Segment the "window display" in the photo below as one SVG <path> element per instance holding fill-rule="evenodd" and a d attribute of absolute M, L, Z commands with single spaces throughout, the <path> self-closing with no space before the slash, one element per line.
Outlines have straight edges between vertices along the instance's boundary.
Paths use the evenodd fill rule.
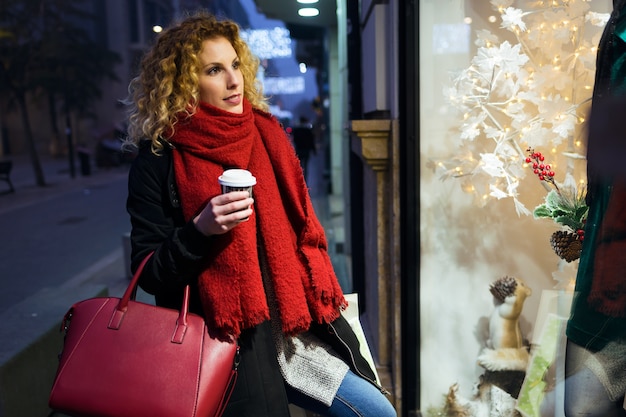
<path fill-rule="evenodd" d="M 562 415 L 563 396 L 565 327 L 570 311 L 581 248 L 585 240 L 586 204 L 586 137 L 596 70 L 597 47 L 612 10 L 612 1 L 557 0 L 545 1 L 481 0 L 419 1 L 420 73 L 420 207 L 421 211 L 420 320 L 421 408 L 425 415 L 507 416 L 517 412 L 525 416 L 540 416 L 540 407 L 553 407 L 553 415 Z M 489 315 L 508 299 L 504 292 L 489 289 L 514 282 L 526 288 L 513 328 L 520 333 L 527 354 L 521 375 L 507 374 L 508 387 L 493 376 L 493 322 Z M 517 278 L 494 284 L 503 276 Z"/>

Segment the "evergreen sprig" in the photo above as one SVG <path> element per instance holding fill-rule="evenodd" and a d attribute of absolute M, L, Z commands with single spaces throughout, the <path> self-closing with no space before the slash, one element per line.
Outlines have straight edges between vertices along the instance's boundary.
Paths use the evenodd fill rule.
<path fill-rule="evenodd" d="M 566 192 L 564 188 L 558 191 L 554 190 L 549 191 L 545 198 L 545 202 L 539 205 L 534 209 L 533 214 L 534 218 L 551 218 L 557 223 L 569 228 L 573 231 L 577 231 L 583 229 L 588 213 L 588 208 L 585 202 L 584 193 L 579 191 L 571 193 Z"/>

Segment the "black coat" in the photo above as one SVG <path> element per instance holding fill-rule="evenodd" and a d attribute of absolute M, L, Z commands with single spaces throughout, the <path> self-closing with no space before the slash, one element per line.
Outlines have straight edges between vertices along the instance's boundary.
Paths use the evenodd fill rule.
<path fill-rule="evenodd" d="M 147 263 L 138 284 L 147 292 L 154 295 L 157 305 L 175 309 L 180 308 L 184 285 L 190 284 L 191 292 L 190 311 L 203 316 L 197 283 L 200 262 L 213 240 L 201 234 L 192 223 L 184 221 L 174 177 L 171 150 L 166 147 L 160 156 L 154 155 L 148 146 L 143 146 L 134 161 L 129 174 L 127 209 L 131 217 L 132 230 L 131 235 L 132 252 L 131 267 L 134 272 L 144 257 L 154 250 L 154 255 Z M 241 348 L 241 362 L 236 386 L 224 416 L 288 417 L 289 413 L 283 379 L 280 373 L 275 346 L 268 321 L 242 333 L 239 340 Z M 359 352 L 359 342 L 347 321 L 341 317 L 330 324 L 313 324 L 310 330 L 337 351 L 354 372 L 375 384 L 375 375 L 367 362 Z"/>

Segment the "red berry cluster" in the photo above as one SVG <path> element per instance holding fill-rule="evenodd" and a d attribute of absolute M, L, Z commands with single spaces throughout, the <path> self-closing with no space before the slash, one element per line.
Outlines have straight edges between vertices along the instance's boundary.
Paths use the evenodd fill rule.
<path fill-rule="evenodd" d="M 584 239 L 584 235 L 585 233 L 583 228 L 576 230 L 576 232 L 578 240 L 583 241 Z"/>
<path fill-rule="evenodd" d="M 533 148 L 528 148 L 527 151 L 529 156 L 524 160 L 528 164 L 532 163 L 532 167 L 534 174 L 538 176 L 539 180 L 548 182 L 557 187 L 554 179 L 555 173 L 551 168 L 550 164 L 545 164 L 545 158 L 541 152 L 535 152 Z"/>

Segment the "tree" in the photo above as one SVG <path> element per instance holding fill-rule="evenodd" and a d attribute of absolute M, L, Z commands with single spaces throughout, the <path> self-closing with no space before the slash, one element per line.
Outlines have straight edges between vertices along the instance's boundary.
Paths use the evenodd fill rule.
<path fill-rule="evenodd" d="M 66 128 L 71 130 L 70 115 L 73 111 L 80 117 L 88 117 L 94 101 L 101 96 L 100 82 L 105 78 L 117 79 L 113 66 L 120 60 L 118 55 L 97 42 L 93 41 L 84 27 L 96 18 L 85 12 L 81 5 L 85 1 L 43 0 L 23 0 L 19 2 L 2 0 L 0 4 L 0 23 L 4 36 L 0 36 L 0 91 L 7 94 L 10 104 L 16 105 L 21 115 L 24 137 L 28 145 L 37 185 L 44 186 L 45 181 L 39 160 L 31 127 L 26 98 L 45 99 L 48 104 L 53 135 L 60 136 L 57 123 L 60 104 L 66 116 Z"/>
<path fill-rule="evenodd" d="M 32 22 L 25 21 L 24 14 L 34 11 L 27 7 L 9 7 L 6 1 L 2 1 L 2 13 L 4 17 L 2 21 L 3 35 L 0 39 L 0 91 L 9 97 L 9 106 L 17 105 L 21 118 L 24 136 L 27 142 L 35 175 L 37 185 L 41 186 L 45 185 L 45 181 L 42 168 L 37 154 L 31 127 L 27 104 L 27 93 L 33 89 L 29 74 L 32 63 L 33 51 L 33 42 L 27 42 L 28 34 L 32 28 Z M 23 9 L 21 13 L 15 9 Z M 11 21 L 11 25 L 6 24 Z"/>

